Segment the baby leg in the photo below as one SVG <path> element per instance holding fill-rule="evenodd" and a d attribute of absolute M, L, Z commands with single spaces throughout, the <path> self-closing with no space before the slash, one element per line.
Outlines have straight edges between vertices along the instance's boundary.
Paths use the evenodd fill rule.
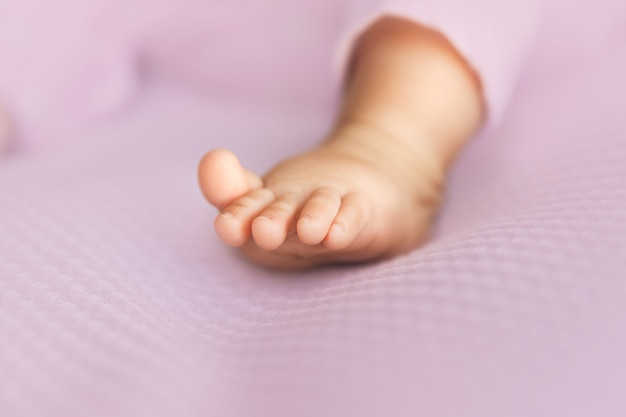
<path fill-rule="evenodd" d="M 480 84 L 477 77 L 448 41 L 439 33 L 408 21 L 392 17 L 382 19 L 363 35 L 357 47 L 342 111 L 335 128 L 318 148 L 283 161 L 261 178 L 242 168 L 235 155 L 225 150 L 212 150 L 202 160 L 199 171 L 200 186 L 207 200 L 221 211 L 215 221 L 216 232 L 226 244 L 241 248 L 251 260 L 267 266 L 279 268 L 303 268 L 325 263 L 366 261 L 393 256 L 414 249 L 427 238 L 432 219 L 438 207 L 446 169 L 459 149 L 480 125 L 484 113 Z"/>

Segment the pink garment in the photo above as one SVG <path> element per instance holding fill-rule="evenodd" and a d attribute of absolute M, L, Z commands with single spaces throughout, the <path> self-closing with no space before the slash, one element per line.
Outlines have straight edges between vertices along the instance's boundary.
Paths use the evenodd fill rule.
<path fill-rule="evenodd" d="M 21 150 L 0 162 L 0 417 L 413 416 L 582 416 L 624 417 L 626 376 L 626 82 L 626 16 L 622 2 L 553 1 L 544 3 L 520 2 L 513 14 L 499 0 L 476 2 L 473 8 L 451 0 L 381 3 L 316 1 L 302 2 L 70 0 L 0 0 L 0 87 L 20 128 Z M 453 169 L 437 235 L 428 245 L 401 258 L 369 265 L 280 274 L 252 266 L 218 241 L 211 231 L 213 211 L 203 200 L 196 186 L 195 167 L 201 153 L 215 146 L 230 146 L 254 170 L 263 171 L 281 158 L 317 143 L 331 122 L 340 77 L 330 71 L 334 51 L 344 58 L 355 35 L 383 9 L 441 27 L 482 74 L 491 110 L 491 128 L 471 143 Z"/>
<path fill-rule="evenodd" d="M 397 15 L 435 27 L 445 33 L 480 74 L 483 81 L 492 123 L 497 123 L 519 81 L 522 70 L 544 78 L 557 76 L 580 62 L 591 59 L 623 25 L 623 2 L 578 0 L 476 1 L 433 0 L 313 2 L 230 2 L 187 0 L 128 1 L 124 0 L 62 0 L 55 2 L 40 0 L 3 0 L 0 18 L 0 98 L 4 97 L 17 120 L 24 146 L 29 147 L 53 140 L 67 140 L 79 128 L 117 113 L 141 94 L 141 86 L 150 77 L 159 76 L 211 97 L 219 95 L 301 105 L 319 105 L 331 102 L 336 97 L 344 63 L 358 33 L 383 14 Z M 334 59 L 336 68 L 334 78 L 329 74 Z"/>

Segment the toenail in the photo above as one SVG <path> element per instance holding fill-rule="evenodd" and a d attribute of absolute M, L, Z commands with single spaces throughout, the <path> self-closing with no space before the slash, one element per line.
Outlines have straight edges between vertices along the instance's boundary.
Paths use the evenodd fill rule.
<path fill-rule="evenodd" d="M 262 219 L 267 221 L 268 220 L 272 220 L 272 218 L 268 216 L 264 215 L 260 215 L 262 216 L 258 216 L 257 219 Z"/>
<path fill-rule="evenodd" d="M 345 233 L 346 231 L 345 227 L 343 225 L 339 224 L 334 224 L 331 228 L 330 232 L 333 233 Z"/>
<path fill-rule="evenodd" d="M 232 213 L 228 212 L 223 212 L 225 213 L 221 213 L 220 216 L 224 218 L 229 218 L 229 219 L 234 217 Z"/>
<path fill-rule="evenodd" d="M 300 219 L 301 222 L 307 223 L 312 221 L 312 217 L 309 215 L 302 217 Z"/>

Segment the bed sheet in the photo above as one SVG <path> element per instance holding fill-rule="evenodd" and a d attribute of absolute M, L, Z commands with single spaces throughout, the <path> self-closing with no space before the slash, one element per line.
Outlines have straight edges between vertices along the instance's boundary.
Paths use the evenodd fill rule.
<path fill-rule="evenodd" d="M 276 161 L 317 141 L 330 123 L 329 111 L 307 108 L 268 106 L 261 102 L 206 100 L 163 85 L 153 85 L 125 114 L 81 133 L 82 140 L 37 153 L 13 155 L 0 164 L 0 415 L 7 417 L 64 416 L 418 416 L 623 416 L 626 412 L 623 388 L 626 384 L 626 107 L 626 55 L 607 49 L 603 56 L 550 83 L 523 81 L 500 125 L 472 143 L 455 166 L 436 237 L 425 247 L 393 260 L 360 266 L 332 267 L 305 272 L 278 273 L 252 266 L 218 241 L 211 229 L 213 210 L 204 203 L 195 184 L 195 167 L 201 153 L 214 146 L 231 146 L 251 168 L 261 171 Z"/>

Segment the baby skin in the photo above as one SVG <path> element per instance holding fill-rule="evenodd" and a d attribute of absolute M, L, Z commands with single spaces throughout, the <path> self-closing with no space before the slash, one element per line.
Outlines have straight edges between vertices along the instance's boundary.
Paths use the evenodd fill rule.
<path fill-rule="evenodd" d="M 301 269 L 329 263 L 355 263 L 391 257 L 414 249 L 426 240 L 440 201 L 447 169 L 459 150 L 481 125 L 485 113 L 479 78 L 445 37 L 436 31 L 399 18 L 385 17 L 368 29 L 358 41 L 348 75 L 342 109 L 333 130 L 317 148 L 282 162 L 261 177 L 242 167 L 234 153 L 223 149 L 212 150 L 202 159 L 199 169 L 200 187 L 207 200 L 220 211 L 214 223 L 218 236 L 227 244 L 239 248 L 252 261 L 268 267 L 284 269 Z"/>
<path fill-rule="evenodd" d="M 10 119 L 6 110 L 0 101 L 0 156 L 8 149 L 11 133 L 11 123 Z"/>

